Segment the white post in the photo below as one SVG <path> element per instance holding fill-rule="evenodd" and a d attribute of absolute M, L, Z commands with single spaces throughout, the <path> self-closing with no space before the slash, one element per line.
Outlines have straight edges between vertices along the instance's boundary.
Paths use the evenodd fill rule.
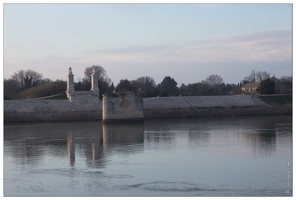
<path fill-rule="evenodd" d="M 95 94 L 99 94 L 98 81 L 98 74 L 93 66 L 93 71 L 91 72 L 93 72 L 91 76 L 91 92 L 92 90 Z"/>
<path fill-rule="evenodd" d="M 73 75 L 71 67 L 70 66 L 68 70 L 67 81 L 67 93 L 73 94 L 74 92 L 74 75 Z"/>

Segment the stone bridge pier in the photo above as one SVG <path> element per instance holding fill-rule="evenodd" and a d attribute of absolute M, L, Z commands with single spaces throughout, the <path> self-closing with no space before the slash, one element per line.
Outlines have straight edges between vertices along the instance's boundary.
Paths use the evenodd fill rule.
<path fill-rule="evenodd" d="M 102 115 L 102 119 L 104 122 L 117 121 L 140 121 L 144 120 L 143 101 L 143 95 L 140 93 L 129 92 L 130 93 L 119 94 L 115 93 L 117 94 L 108 95 L 110 94 L 103 95 Z"/>
<path fill-rule="evenodd" d="M 74 84 L 74 75 L 71 66 L 68 70 L 67 79 L 67 92 L 66 90 L 67 97 L 72 104 L 79 106 L 83 106 L 87 105 L 90 107 L 98 108 L 94 105 L 100 104 L 102 108 L 102 121 L 140 121 L 144 120 L 143 101 L 143 97 L 142 93 L 126 92 L 128 93 L 119 94 L 114 92 L 113 94 L 103 94 L 103 100 L 99 99 L 98 74 L 94 67 L 91 76 L 91 87 L 90 91 L 75 91 Z"/>

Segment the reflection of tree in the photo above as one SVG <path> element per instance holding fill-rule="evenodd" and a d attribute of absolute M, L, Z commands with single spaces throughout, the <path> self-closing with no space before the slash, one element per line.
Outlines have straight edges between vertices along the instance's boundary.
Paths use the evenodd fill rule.
<path fill-rule="evenodd" d="M 258 134 L 258 137 L 260 142 L 260 146 L 263 147 L 265 148 L 263 149 L 270 151 L 270 150 L 274 150 L 275 148 L 276 136 L 275 129 L 271 129 L 270 131 L 265 131 L 263 132 Z"/>
<path fill-rule="evenodd" d="M 251 142 L 252 148 L 254 154 L 260 154 L 264 153 L 266 155 L 271 155 L 272 152 L 275 151 L 276 147 L 276 136 L 277 138 L 276 129 L 276 124 L 286 121 L 286 117 L 282 119 L 278 117 L 272 118 L 274 117 L 269 117 L 268 119 L 265 117 L 257 117 L 255 118 L 249 118 L 249 119 L 245 121 L 245 129 L 249 131 L 251 133 L 246 133 L 245 132 L 244 137 L 246 140 Z"/>
<path fill-rule="evenodd" d="M 252 142 L 251 143 L 253 154 L 258 154 L 271 155 L 271 153 L 275 150 L 276 146 L 276 136 L 275 132 L 271 131 L 264 132 L 264 130 L 261 130 L 260 132 L 249 134 L 248 133 L 244 134 L 246 140 L 250 142 Z"/>
<path fill-rule="evenodd" d="M 210 134 L 208 132 L 200 130 L 196 130 L 198 131 L 190 131 L 189 134 L 189 143 L 192 145 L 203 144 L 207 144 L 209 142 L 209 138 Z"/>
<path fill-rule="evenodd" d="M 37 159 L 41 157 L 45 154 L 44 150 L 41 145 L 44 145 L 44 141 L 41 139 L 35 136 L 32 132 L 39 132 L 39 128 L 35 126 L 31 126 L 30 128 L 25 126 L 24 127 L 20 126 L 8 126 L 4 127 L 4 148 L 6 148 L 6 144 L 10 147 L 9 151 L 3 153 L 8 153 L 8 152 L 15 158 L 17 162 L 19 162 L 23 164 L 38 165 L 40 161 Z"/>

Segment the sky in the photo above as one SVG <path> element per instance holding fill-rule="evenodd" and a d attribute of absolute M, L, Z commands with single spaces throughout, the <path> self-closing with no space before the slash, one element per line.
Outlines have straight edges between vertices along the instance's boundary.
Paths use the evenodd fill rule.
<path fill-rule="evenodd" d="M 84 69 L 89 66 L 96 65 L 102 66 L 115 86 L 122 79 L 134 80 L 143 76 L 151 76 L 158 85 L 166 75 L 175 79 L 179 87 L 182 83 L 187 84 L 200 82 L 213 74 L 221 76 L 225 83 L 238 83 L 250 74 L 252 70 L 269 72 L 279 78 L 283 76 L 292 76 L 292 56 L 293 19 L 291 3 L 279 4 L 204 4 L 200 3 L 178 4 L 174 3 L 166 4 L 70 4 L 13 4 L 5 3 L 3 8 L 3 77 L 8 79 L 17 71 L 30 69 L 42 74 L 44 78 L 65 80 L 69 66 L 73 71 L 75 81 L 83 80 L 84 74 Z"/>

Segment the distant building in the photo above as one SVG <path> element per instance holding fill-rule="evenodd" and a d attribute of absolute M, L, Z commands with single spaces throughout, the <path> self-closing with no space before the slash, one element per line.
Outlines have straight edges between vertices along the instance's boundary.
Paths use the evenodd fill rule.
<path fill-rule="evenodd" d="M 246 84 L 241 87 L 243 95 L 244 94 L 251 94 L 255 95 L 253 94 L 258 94 L 257 89 L 260 85 L 259 83 L 248 83 Z"/>

